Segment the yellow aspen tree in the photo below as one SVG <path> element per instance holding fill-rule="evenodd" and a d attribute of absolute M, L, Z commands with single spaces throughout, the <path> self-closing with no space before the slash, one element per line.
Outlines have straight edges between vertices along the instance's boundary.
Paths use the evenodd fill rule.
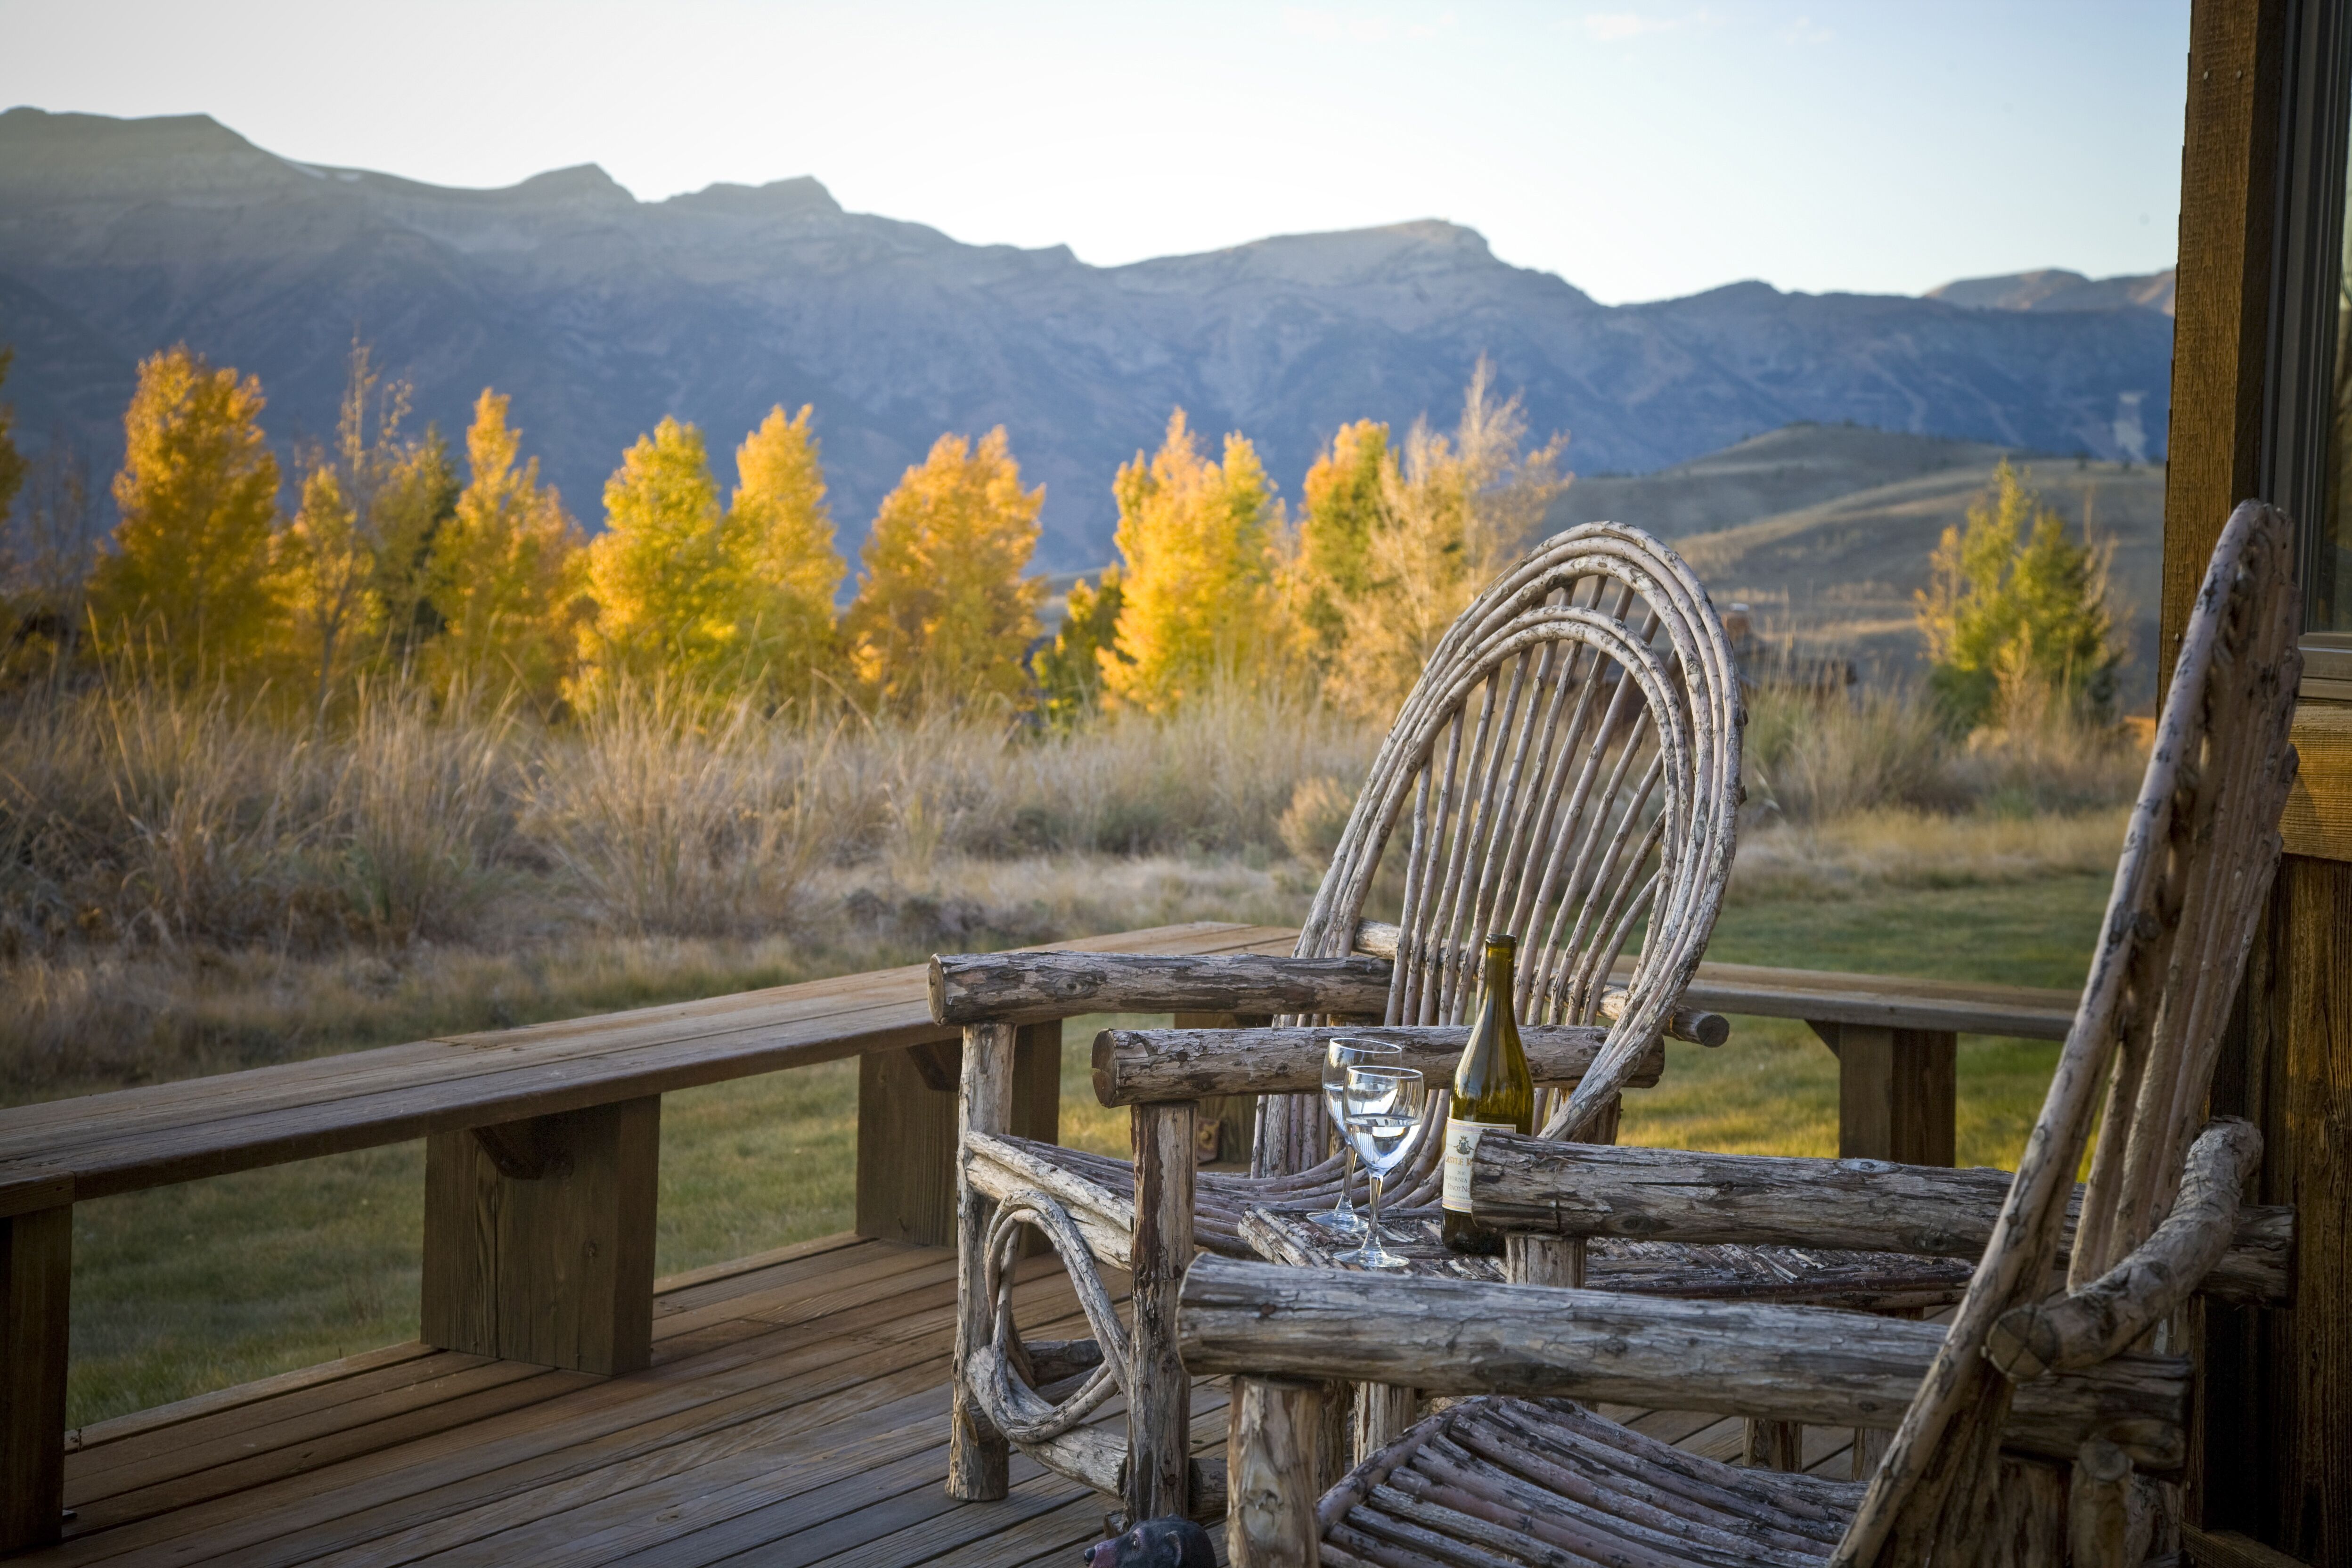
<path fill-rule="evenodd" d="M 882 504 L 862 554 L 866 572 L 847 619 L 856 674 L 875 702 L 904 711 L 990 700 L 1018 706 L 1028 699 L 1030 681 L 1021 658 L 1039 632 L 1035 613 L 1045 593 L 1042 582 L 1023 576 L 1035 548 L 1044 488 L 1026 490 L 1001 426 L 974 445 L 962 436 L 941 435 L 923 464 L 909 468 Z"/>
<path fill-rule="evenodd" d="M 589 577 L 597 614 L 585 643 L 592 687 L 602 689 L 622 681 L 664 681 L 705 696 L 720 696 L 739 669 L 742 651 L 733 572 L 716 486 L 699 428 L 666 416 L 650 436 L 641 437 L 604 487 L 607 530 L 589 546 Z"/>
<path fill-rule="evenodd" d="M 1277 666 L 1284 634 L 1274 588 L 1280 554 L 1280 514 L 1267 477 L 1250 442 L 1236 433 L 1226 437 L 1221 464 L 1203 457 L 1181 407 L 1171 415 L 1160 449 L 1147 461 L 1142 452 L 1119 470 L 1113 486 L 1120 515 L 1115 538 L 1123 560 L 1115 648 L 1099 655 L 1105 688 L 1116 701 L 1153 713 L 1168 713 L 1225 679 L 1255 685 Z"/>
<path fill-rule="evenodd" d="M 377 616 L 370 588 L 375 563 L 335 468 L 321 465 L 305 476 L 296 519 L 275 541 L 274 565 L 287 610 L 293 672 L 308 680 L 308 700 L 314 717 L 323 719 L 334 691 Z"/>
<path fill-rule="evenodd" d="M 811 430 L 812 408 L 806 405 L 790 418 L 778 405 L 736 450 L 738 479 L 727 521 L 729 551 L 736 574 L 737 610 L 747 671 L 772 698 L 808 700 L 837 664 L 834 596 L 845 573 L 827 506 L 819 445 Z"/>
<path fill-rule="evenodd" d="M 1319 662 L 1328 666 L 1346 639 L 1347 605 L 1362 600 L 1371 586 L 1370 542 L 1384 517 L 1386 473 L 1391 463 L 1389 426 L 1365 419 L 1341 427 L 1307 471 L 1303 487 L 1297 560 L 1299 616 Z"/>
<path fill-rule="evenodd" d="M 113 488 L 121 520 L 112 544 L 92 570 L 89 612 L 101 652 L 152 655 L 158 673 L 175 680 L 257 679 L 261 673 L 283 614 L 270 571 L 278 468 L 257 422 L 264 402 L 258 380 L 210 363 L 181 344 L 144 360 L 125 417 L 126 454 Z"/>
<path fill-rule="evenodd" d="M 469 477 L 450 517 L 433 532 L 425 575 L 426 598 L 440 629 L 426 646 L 425 670 L 436 691 L 445 697 L 460 690 L 481 697 L 513 691 L 546 712 L 555 705 L 574 668 L 586 607 L 583 542 L 554 488 L 539 485 L 537 458 L 519 463 L 520 433 L 509 423 L 509 398 L 485 387 L 477 401 L 467 440 Z"/>

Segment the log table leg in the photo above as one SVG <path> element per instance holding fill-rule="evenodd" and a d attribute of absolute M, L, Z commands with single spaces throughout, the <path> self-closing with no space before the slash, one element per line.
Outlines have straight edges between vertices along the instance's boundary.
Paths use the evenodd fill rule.
<path fill-rule="evenodd" d="M 61 1534 L 71 1242 L 70 1182 L 60 1179 L 66 1201 L 12 1213 L 0 1209 L 0 1556 L 57 1543 Z M 0 1204 L 13 1194 L 0 1191 Z"/>
<path fill-rule="evenodd" d="M 433 1135 L 427 1142 L 420 1338 L 436 1347 L 609 1375 L 649 1365 L 660 1100 L 653 1096 L 502 1125 Z"/>
<path fill-rule="evenodd" d="M 1131 1253 L 1132 1353 L 1128 1415 L 1129 1447 L 1123 1501 L 1130 1521 L 1186 1513 L 1190 1458 L 1190 1380 L 1177 1347 L 1178 1298 L 1193 1253 L 1195 1102 L 1188 1100 L 1139 1105 L 1132 1109 L 1135 1222 Z"/>
<path fill-rule="evenodd" d="M 1227 1547 L 1231 1568 L 1316 1568 L 1320 1560 L 1316 1510 L 1318 1493 L 1312 1457 L 1321 1422 L 1318 1407 L 1326 1397 L 1323 1385 L 1236 1376 L 1232 1384 L 1227 1468 L 1229 1493 Z"/>

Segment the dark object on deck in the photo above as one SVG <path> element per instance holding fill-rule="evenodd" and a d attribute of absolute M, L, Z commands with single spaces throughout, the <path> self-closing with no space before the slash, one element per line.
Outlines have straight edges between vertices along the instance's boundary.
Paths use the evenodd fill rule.
<path fill-rule="evenodd" d="M 1211 1538 L 1200 1525 L 1183 1518 L 1169 1517 L 1147 1521 L 1119 1535 L 1089 1547 L 1084 1560 L 1089 1568 L 1216 1568 Z"/>

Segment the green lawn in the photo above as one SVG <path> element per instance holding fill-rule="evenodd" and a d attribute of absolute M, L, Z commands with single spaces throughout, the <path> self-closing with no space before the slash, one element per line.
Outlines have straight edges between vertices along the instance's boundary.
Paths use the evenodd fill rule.
<path fill-rule="evenodd" d="M 83 1204 L 76 1211 L 73 1354 L 68 1421 L 76 1425 L 414 1336 L 417 1324 L 422 1145 L 407 1144 Z M 657 1268 L 669 1273 L 847 1227 L 852 1203 L 856 1068 L 845 1062 L 673 1094 L 665 1100 Z M 2098 876 L 1990 887 L 1882 890 L 1835 902 L 1736 904 L 1724 913 L 1710 954 L 1726 961 L 2053 985 L 2078 984 L 2107 886 Z M 1727 1048 L 1673 1046 L 1665 1081 L 1628 1098 L 1626 1141 L 1760 1152 L 1833 1152 L 1836 1064 L 1801 1023 L 1741 1018 Z M 1959 1154 L 1962 1163 L 2011 1164 L 2038 1105 L 2057 1047 L 1968 1037 L 1960 1044 Z M 1087 1077 L 1087 1044 L 1106 1018 L 1070 1024 L 1065 1049 L 1063 1139 L 1076 1145 L 1124 1152 L 1124 1117 L 1094 1105 Z"/>

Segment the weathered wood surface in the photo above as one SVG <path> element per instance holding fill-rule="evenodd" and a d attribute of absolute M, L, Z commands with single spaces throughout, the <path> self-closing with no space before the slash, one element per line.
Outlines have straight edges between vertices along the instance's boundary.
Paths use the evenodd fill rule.
<path fill-rule="evenodd" d="M 1559 1143 L 1506 1131 L 1482 1137 L 1471 1172 L 1473 1205 L 1480 1220 L 1501 1229 L 1700 1244 L 1745 1244 L 1976 1258 L 1989 1243 L 2012 1180 L 2011 1173 L 1986 1168 L 1952 1170 L 1857 1161 Z M 2291 1292 L 2294 1212 L 2290 1206 L 2235 1208 L 2221 1257 L 2202 1279 L 2202 1289 L 2224 1300 L 2283 1303 Z M 2056 1258 L 2072 1243 L 2071 1227 L 2062 1227 Z"/>
<path fill-rule="evenodd" d="M 1724 1045 L 1730 1037 L 1730 1021 L 1724 1015 L 1689 1006 L 1676 1006 L 1668 1014 L 1664 1037 L 1713 1047 Z M 1392 962 L 1399 952 L 1402 928 L 1389 922 L 1363 920 L 1357 923 L 1354 951 Z M 1632 994 L 1622 984 L 1613 984 L 1603 992 L 1597 1012 L 1601 1018 L 1613 1024 L 1623 1016 Z M 1479 960 L 1474 944 L 1444 961 L 1459 965 L 1475 965 Z M 1618 966 L 1630 973 L 1631 963 Z"/>
<path fill-rule="evenodd" d="M 1400 1065 L 1423 1071 L 1436 1084 L 1448 1082 L 1469 1037 L 1467 1026 L 1325 1026 L 1238 1029 L 1114 1029 L 1098 1032 L 1093 1045 L 1093 1084 L 1100 1104 L 1117 1106 L 1224 1094 L 1319 1091 L 1327 1043 L 1337 1035 L 1399 1045 L 1405 1049 Z M 1605 1030 L 1592 1026 L 1528 1026 L 1521 1031 L 1531 1073 L 1538 1084 L 1572 1085 L 1581 1079 L 1605 1039 Z M 1628 1083 L 1642 1088 L 1656 1082 L 1664 1066 L 1663 1049 L 1654 1048 Z"/>
<path fill-rule="evenodd" d="M 1010 1024 L 986 1024 L 965 1029 L 961 1048 L 958 1131 L 960 1146 L 969 1147 L 975 1137 L 1003 1133 L 1011 1117 L 1016 1030 Z M 957 1189 L 958 1258 L 954 1359 L 957 1367 L 971 1368 L 979 1349 L 990 1342 L 993 1313 L 982 1274 L 992 1201 L 971 1179 L 968 1164 L 960 1164 Z M 1009 1450 L 1005 1437 L 988 1419 L 964 1379 L 957 1379 L 952 1412 L 947 1494 L 964 1502 L 1003 1499 L 1009 1485 Z"/>
<path fill-rule="evenodd" d="M 0 1110 L 0 1193 L 22 1172 L 40 1167 L 74 1177 L 78 1200 L 562 1111 L 954 1037 L 931 1020 L 920 965 L 492 1033 L 446 1037 L 175 1083 Z M 1063 944 L 1109 950 L 1216 953 L 1286 950 L 1296 938 L 1288 929 L 1200 921 Z"/>
<path fill-rule="evenodd" d="M 1718 1411 L 1722 1414 L 1842 1426 L 1886 1427 L 1901 1419 L 1946 1332 L 1937 1325 L 1814 1309 L 1641 1298 L 1591 1289 L 1570 1291 L 1412 1276 L 1389 1277 L 1255 1264 L 1204 1255 L 1187 1274 L 1180 1324 L 1185 1365 L 1193 1372 L 1321 1379 L 1366 1376 L 1433 1393 L 1554 1395 Z M 2127 1354 L 2085 1373 L 2058 1373 L 2019 1387 L 2003 1440 L 2025 1451 L 2070 1460 L 2087 1436 L 2105 1435 L 2150 1470 L 2173 1470 L 2181 1463 L 2191 1369 L 2183 1358 Z"/>
<path fill-rule="evenodd" d="M 1129 951 L 1122 952 L 1055 951 L 934 956 L 926 976 L 931 1017 L 936 1023 L 1026 1022 L 1090 1012 L 1171 1013 L 1181 1011 L 1379 1016 L 1386 1004 L 1391 965 L 1370 957 L 1298 958 L 1257 954 L 1203 957 Z"/>
<path fill-rule="evenodd" d="M 898 1051 L 868 1052 L 859 1061 L 854 1230 L 860 1235 L 927 1246 L 953 1246 L 956 1235 L 957 1091 L 961 1047 L 932 1044 Z M 1052 1144 L 1058 1140 L 1062 1031 L 1058 1021 L 1021 1026 L 1017 1032 L 1009 1129 L 1013 1135 Z"/>
<path fill-rule="evenodd" d="M 69 1203 L 0 1214 L 0 1552 L 23 1552 L 58 1540 L 61 1527 L 63 1503 L 63 1453 L 60 1441 L 67 1409 L 68 1338 L 72 1229 Z"/>
<path fill-rule="evenodd" d="M 1569 1279 L 1566 1258 L 1547 1260 L 1554 1279 L 1510 1279 L 1507 1260 L 1459 1255 L 1443 1246 L 1440 1209 L 1422 1208 L 1383 1211 L 1388 1227 L 1399 1235 L 1391 1247 L 1410 1259 L 1416 1273 L 1492 1282 L 1578 1284 L 1595 1289 L 1684 1299 L 1801 1303 L 1877 1311 L 1906 1311 L 1948 1305 L 1962 1295 L 1972 1269 L 1967 1261 L 1821 1248 L 1717 1245 L 1602 1237 L 1583 1244 L 1580 1281 Z M 1353 1268 L 1338 1259 L 1353 1243 L 1309 1223 L 1309 1211 L 1257 1206 L 1247 1213 L 1239 1230 L 1255 1256 L 1269 1261 L 1307 1268 Z"/>
<path fill-rule="evenodd" d="M 2121 1352 L 2187 1302 L 2229 1248 L 2238 1215 L 2240 1194 L 2261 1159 L 2261 1136 L 2251 1123 L 2232 1117 L 2215 1121 L 2191 1148 L 2188 1173 L 2171 1214 L 2150 1237 L 2103 1277 L 2061 1298 L 2015 1308 L 1995 1324 L 1983 1353 L 2013 1381 L 2035 1378 L 2049 1371 L 2085 1366 Z"/>
<path fill-rule="evenodd" d="M 1128 1384 L 1128 1456 L 1122 1495 L 1130 1520 L 1185 1515 L 1191 1385 L 1176 1342 L 1176 1320 L 1184 1268 L 1193 1251 L 1194 1190 L 1192 1150 L 1196 1108 L 1190 1100 L 1139 1107 L 1131 1114 L 1136 1218 L 1130 1255 L 1131 1357 Z"/>
<path fill-rule="evenodd" d="M 1949 1030 L 1903 1029 L 1813 1019 L 1809 1025 L 1839 1059 L 1839 1156 L 1919 1165 L 1951 1166 L 1956 1160 L 1957 1034 Z"/>
<path fill-rule="evenodd" d="M 507 1175 L 490 1144 L 466 1131 L 436 1134 L 427 1142 L 420 1339 L 439 1348 L 605 1375 L 642 1369 L 650 1356 L 660 1100 L 651 1097 L 578 1110 L 499 1130 L 509 1163 L 537 1171 L 537 1175 Z"/>
<path fill-rule="evenodd" d="M 1227 1472 L 1231 1494 L 1226 1539 L 1230 1568 L 1318 1568 L 1320 1559 L 1313 1468 L 1324 1391 L 1320 1385 L 1245 1377 L 1234 1379 L 1230 1403 Z"/>

